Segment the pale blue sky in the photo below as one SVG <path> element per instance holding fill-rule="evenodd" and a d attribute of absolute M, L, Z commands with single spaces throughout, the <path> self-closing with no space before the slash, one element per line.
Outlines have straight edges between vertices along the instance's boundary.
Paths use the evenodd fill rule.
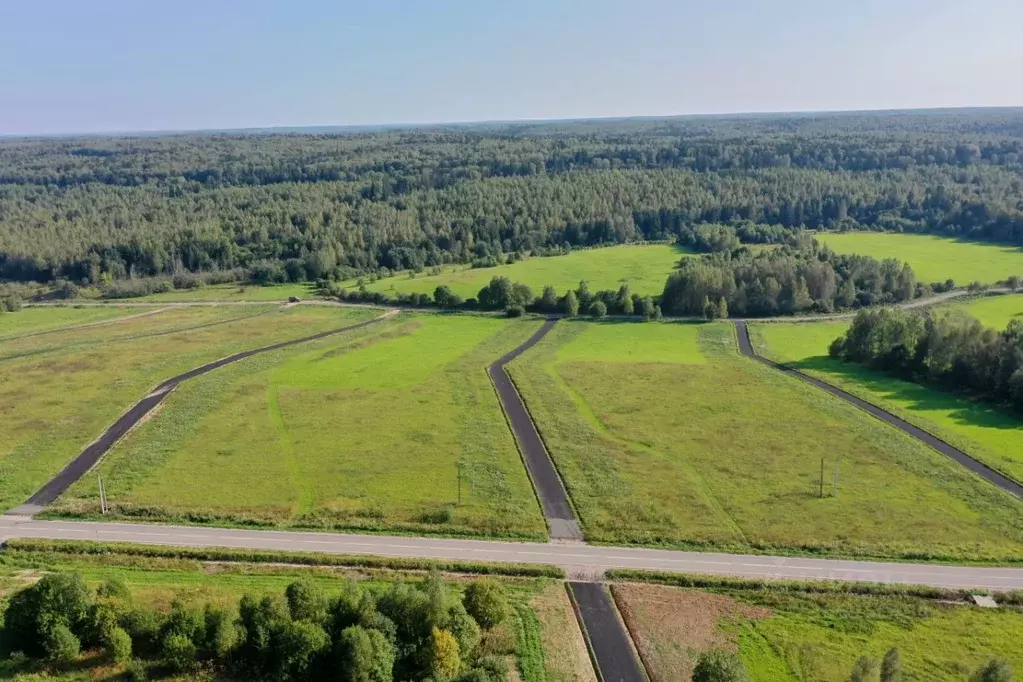
<path fill-rule="evenodd" d="M 475 0 L 380 1 L 316 0 L 174 0 L 0 0 L 0 134 L 17 134 L 427 122 L 771 111 L 1023 105 L 1023 0 L 521 0 L 506 2 Z"/>

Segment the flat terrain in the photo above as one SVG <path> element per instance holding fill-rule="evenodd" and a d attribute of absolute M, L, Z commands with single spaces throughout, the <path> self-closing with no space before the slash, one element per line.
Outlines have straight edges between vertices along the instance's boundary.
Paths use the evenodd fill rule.
<path fill-rule="evenodd" d="M 886 557 L 924 555 L 950 558 L 1023 557 L 1023 503 L 963 471 L 957 464 L 856 409 L 776 371 L 737 356 L 731 324 L 565 323 L 509 367 L 569 489 L 587 539 L 598 542 L 733 548 Z M 825 461 L 825 497 L 819 497 L 821 458 Z M 617 361 L 625 347 L 636 361 Z M 674 336 L 677 343 L 665 343 L 665 335 Z"/>
<path fill-rule="evenodd" d="M 539 321 L 432 314 L 404 314 L 391 321 L 309 344 L 252 358 L 183 384 L 154 416 L 118 445 L 99 466 L 115 514 L 170 520 L 504 535 L 544 536 L 545 526 L 523 465 L 484 366 L 528 338 L 540 325 Z M 98 512 L 97 482 L 90 476 L 72 489 L 55 509 L 60 513 L 88 514 Z M 462 505 L 458 506 L 460 465 Z"/>
<path fill-rule="evenodd" d="M 113 320 L 119 317 L 138 314 L 140 310 L 134 309 L 112 307 L 108 308 L 90 307 L 86 308 L 62 307 L 54 307 L 25 308 L 15 313 L 0 313 L 0 343 L 25 336 L 43 334 L 64 328 Z"/>
<path fill-rule="evenodd" d="M 561 294 L 570 289 L 575 289 L 581 280 L 586 280 L 591 290 L 617 289 L 623 284 L 628 284 L 633 292 L 648 295 L 660 295 L 667 278 L 685 252 L 678 248 L 663 244 L 648 244 L 578 250 L 564 256 L 530 258 L 513 264 L 487 268 L 451 267 L 445 274 L 429 276 L 421 273 L 413 278 L 405 274 L 366 283 L 366 288 L 372 291 L 423 293 L 432 295 L 437 286 L 446 285 L 463 298 L 476 297 L 480 289 L 494 277 L 503 276 L 515 282 L 529 285 L 538 296 L 546 285 L 553 286 Z M 354 281 L 345 283 L 351 287 L 357 286 Z"/>
<path fill-rule="evenodd" d="M 1003 280 L 1012 275 L 1023 275 L 1023 250 L 1017 247 L 1009 247 L 957 240 L 927 235 L 862 232 L 843 233 L 818 233 L 817 239 L 839 253 L 857 253 L 881 259 L 895 258 L 908 262 L 912 267 L 919 282 L 943 282 L 951 277 L 960 287 L 975 281 L 990 284 Z"/>
<path fill-rule="evenodd" d="M 75 456 L 111 422 L 165 378 L 235 352 L 328 329 L 372 317 L 372 310 L 300 307 L 283 310 L 273 306 L 247 306 L 174 309 L 90 328 L 0 341 L 0 506 L 6 510 L 24 501 Z M 87 320 L 93 309 L 82 309 Z M 32 311 L 28 309 L 10 315 L 16 316 Z"/>
<path fill-rule="evenodd" d="M 1011 320 L 1023 320 L 1023 294 L 994 294 L 962 303 L 950 304 L 948 307 L 964 311 L 977 319 L 985 326 L 1000 330 L 1004 330 Z"/>
<path fill-rule="evenodd" d="M 757 324 L 749 326 L 759 353 L 817 376 L 864 399 L 883 407 L 921 428 L 938 436 L 991 467 L 1018 481 L 1023 481 L 1023 421 L 983 403 L 974 402 L 966 398 L 829 358 L 827 352 L 830 342 L 844 332 L 849 323 L 830 323 L 782 324 Z M 984 303 L 1010 297 L 998 297 L 979 301 Z"/>
<path fill-rule="evenodd" d="M 266 286 L 247 284 L 223 284 L 206 286 L 201 288 L 176 290 L 127 300 L 132 301 L 170 302 L 183 301 L 254 301 L 283 302 L 293 295 L 303 300 L 316 297 L 314 285 L 306 283 Z"/>
<path fill-rule="evenodd" d="M 867 596 L 786 592 L 771 589 L 702 591 L 654 585 L 616 584 L 613 591 L 647 664 L 653 682 L 681 682 L 689 679 L 698 654 L 707 650 L 736 650 L 754 682 L 801 681 L 841 682 L 846 680 L 860 655 L 879 661 L 890 647 L 899 647 L 904 679 L 944 681 L 965 680 L 973 670 L 998 656 L 1019 670 L 1023 659 L 1016 642 L 1023 633 L 1023 612 L 1013 609 L 985 609 L 963 604 L 952 604 L 905 596 Z"/>

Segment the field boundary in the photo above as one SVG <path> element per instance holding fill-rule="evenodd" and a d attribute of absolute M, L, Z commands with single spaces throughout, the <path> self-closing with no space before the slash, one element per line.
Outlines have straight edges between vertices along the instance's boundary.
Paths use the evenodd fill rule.
<path fill-rule="evenodd" d="M 185 372 L 161 382 L 153 390 L 124 413 L 55 476 L 29 498 L 25 504 L 15 508 L 11 513 L 32 515 L 53 502 L 98 463 L 103 456 L 164 400 L 182 382 L 252 356 L 316 340 L 347 331 L 355 330 L 394 316 L 397 312 L 389 311 L 372 319 L 304 337 L 236 353 Z"/>
<path fill-rule="evenodd" d="M 746 321 L 734 321 L 741 355 L 755 360 L 767 366 L 806 382 L 862 410 L 955 461 L 972 472 L 1008 493 L 1023 498 L 1023 485 L 1009 478 L 931 433 L 907 421 L 878 405 L 869 402 L 816 377 L 757 354 L 753 346 Z"/>

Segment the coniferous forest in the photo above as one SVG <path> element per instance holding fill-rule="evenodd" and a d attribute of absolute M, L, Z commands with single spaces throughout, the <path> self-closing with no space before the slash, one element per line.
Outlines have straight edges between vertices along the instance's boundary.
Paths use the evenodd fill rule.
<path fill-rule="evenodd" d="M 134 278 L 216 272 L 245 276 L 272 271 L 289 280 L 343 279 L 380 271 L 486 261 L 507 254 L 545 255 L 583 246 L 669 239 L 720 252 L 721 246 L 695 243 L 694 228 L 707 223 L 735 227 L 725 238 L 754 243 L 790 243 L 798 229 L 861 229 L 928 233 L 1023 245 L 1023 109 L 945 110 L 941 111 L 675 118 L 449 126 L 401 130 L 264 132 L 0 140 L 0 280 L 94 284 Z M 794 309 L 805 296 L 799 277 L 811 288 L 820 266 L 805 258 L 794 266 L 801 274 L 786 295 Z M 729 286 L 709 292 L 735 306 L 757 309 L 756 291 L 738 296 Z M 809 296 L 854 295 L 826 277 Z M 688 310 L 703 303 L 676 299 L 670 306 Z M 765 260 L 750 268 L 783 268 Z"/>

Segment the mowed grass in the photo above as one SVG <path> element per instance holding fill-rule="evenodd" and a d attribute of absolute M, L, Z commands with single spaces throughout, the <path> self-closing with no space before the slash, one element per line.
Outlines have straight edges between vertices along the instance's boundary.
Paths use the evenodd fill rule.
<path fill-rule="evenodd" d="M 878 259 L 895 258 L 909 263 L 913 269 L 918 281 L 930 283 L 941 282 L 951 278 L 960 286 L 976 281 L 989 284 L 1004 280 L 1013 275 L 1023 275 L 1023 251 L 1019 248 L 964 241 L 929 235 L 900 234 L 865 232 L 819 233 L 815 237 L 838 253 L 851 253 L 867 255 Z"/>
<path fill-rule="evenodd" d="M 1023 503 L 976 478 L 949 460 L 860 411 L 801 382 L 737 355 L 731 324 L 600 324 L 570 322 L 559 324 L 543 342 L 512 364 L 513 375 L 565 480 L 589 540 L 599 542 L 711 547 L 778 552 L 808 552 L 855 556 L 1017 560 L 1023 557 Z M 573 346 L 602 346 L 602 337 L 620 334 L 620 329 L 632 329 L 634 346 L 663 349 L 646 355 L 646 362 L 618 362 L 613 350 L 602 359 L 572 360 Z M 819 497 L 821 458 L 826 468 L 825 497 Z M 662 345 L 664 333 L 675 333 L 679 343 Z M 833 485 L 835 467 L 839 471 L 837 492 Z"/>
<path fill-rule="evenodd" d="M 752 591 L 730 590 L 703 591 L 662 586 L 615 584 L 615 596 L 635 635 L 650 669 L 652 682 L 683 682 L 702 650 L 729 650 L 738 652 L 753 682 L 845 682 L 861 655 L 879 661 L 890 648 L 899 647 L 903 679 L 941 682 L 966 680 L 975 669 L 998 657 L 1020 670 L 1023 658 L 1017 643 L 1023 635 L 1023 612 L 1016 609 L 985 609 L 964 604 L 950 604 L 910 596 L 872 596 L 798 593 L 767 589 Z"/>
<path fill-rule="evenodd" d="M 371 291 L 421 293 L 432 295 L 438 286 L 446 285 L 463 298 L 476 297 L 479 291 L 494 277 L 502 276 L 531 287 L 536 295 L 540 294 L 545 286 L 551 285 L 561 294 L 570 289 L 575 289 L 581 280 L 586 280 L 592 291 L 617 289 L 623 284 L 628 284 L 633 292 L 648 295 L 660 295 L 668 276 L 685 253 L 682 249 L 667 244 L 646 244 L 579 250 L 563 256 L 529 258 L 512 264 L 488 268 L 451 267 L 443 274 L 430 276 L 421 274 L 411 278 L 407 273 L 366 283 L 366 288 Z M 355 281 L 348 281 L 347 286 L 356 287 Z"/>
<path fill-rule="evenodd" d="M 862 398 L 885 408 L 921 428 L 952 444 L 995 469 L 1018 481 L 1023 481 L 1023 421 L 986 403 L 976 402 L 957 395 L 829 358 L 827 351 L 831 341 L 845 332 L 849 323 L 814 323 L 792 324 L 753 324 L 751 331 L 760 353 L 820 377 Z"/>
<path fill-rule="evenodd" d="M 961 310 L 979 320 L 983 325 L 1000 331 L 1005 329 L 1012 320 L 1023 320 L 1023 294 L 993 294 L 967 302 L 952 304 L 948 304 L 949 308 Z"/>
<path fill-rule="evenodd" d="M 269 354 L 190 382 L 171 395 L 162 411 L 116 447 L 99 468 L 116 514 L 150 518 L 341 529 L 400 530 L 463 534 L 544 537 L 544 522 L 517 449 L 484 367 L 525 340 L 539 327 L 540 321 L 464 315 L 404 314 L 394 320 L 296 349 Z M 57 511 L 76 514 L 98 512 L 96 482 L 90 476 L 71 491 Z M 459 501 L 459 466 L 461 470 L 461 505 Z"/>
<path fill-rule="evenodd" d="M 114 320 L 120 317 L 136 314 L 143 311 L 121 307 L 68 307 L 49 306 L 45 307 L 27 307 L 14 313 L 0 313 L 0 342 L 28 335 L 37 335 L 65 328 Z"/>
<path fill-rule="evenodd" d="M 378 311 L 301 307 L 285 310 L 269 307 L 245 307 L 181 308 L 92 328 L 0 343 L 0 510 L 20 504 L 93 440 L 118 416 L 145 395 L 160 381 L 202 364 L 239 351 L 315 333 L 373 317 Z"/>
<path fill-rule="evenodd" d="M 318 297 L 315 286 L 310 283 L 296 283 L 279 285 L 263 286 L 251 284 L 222 284 L 206 286 L 202 288 L 175 290 L 130 300 L 139 301 L 166 302 L 199 301 L 235 301 L 284 302 L 293 296 L 304 300 Z"/>

